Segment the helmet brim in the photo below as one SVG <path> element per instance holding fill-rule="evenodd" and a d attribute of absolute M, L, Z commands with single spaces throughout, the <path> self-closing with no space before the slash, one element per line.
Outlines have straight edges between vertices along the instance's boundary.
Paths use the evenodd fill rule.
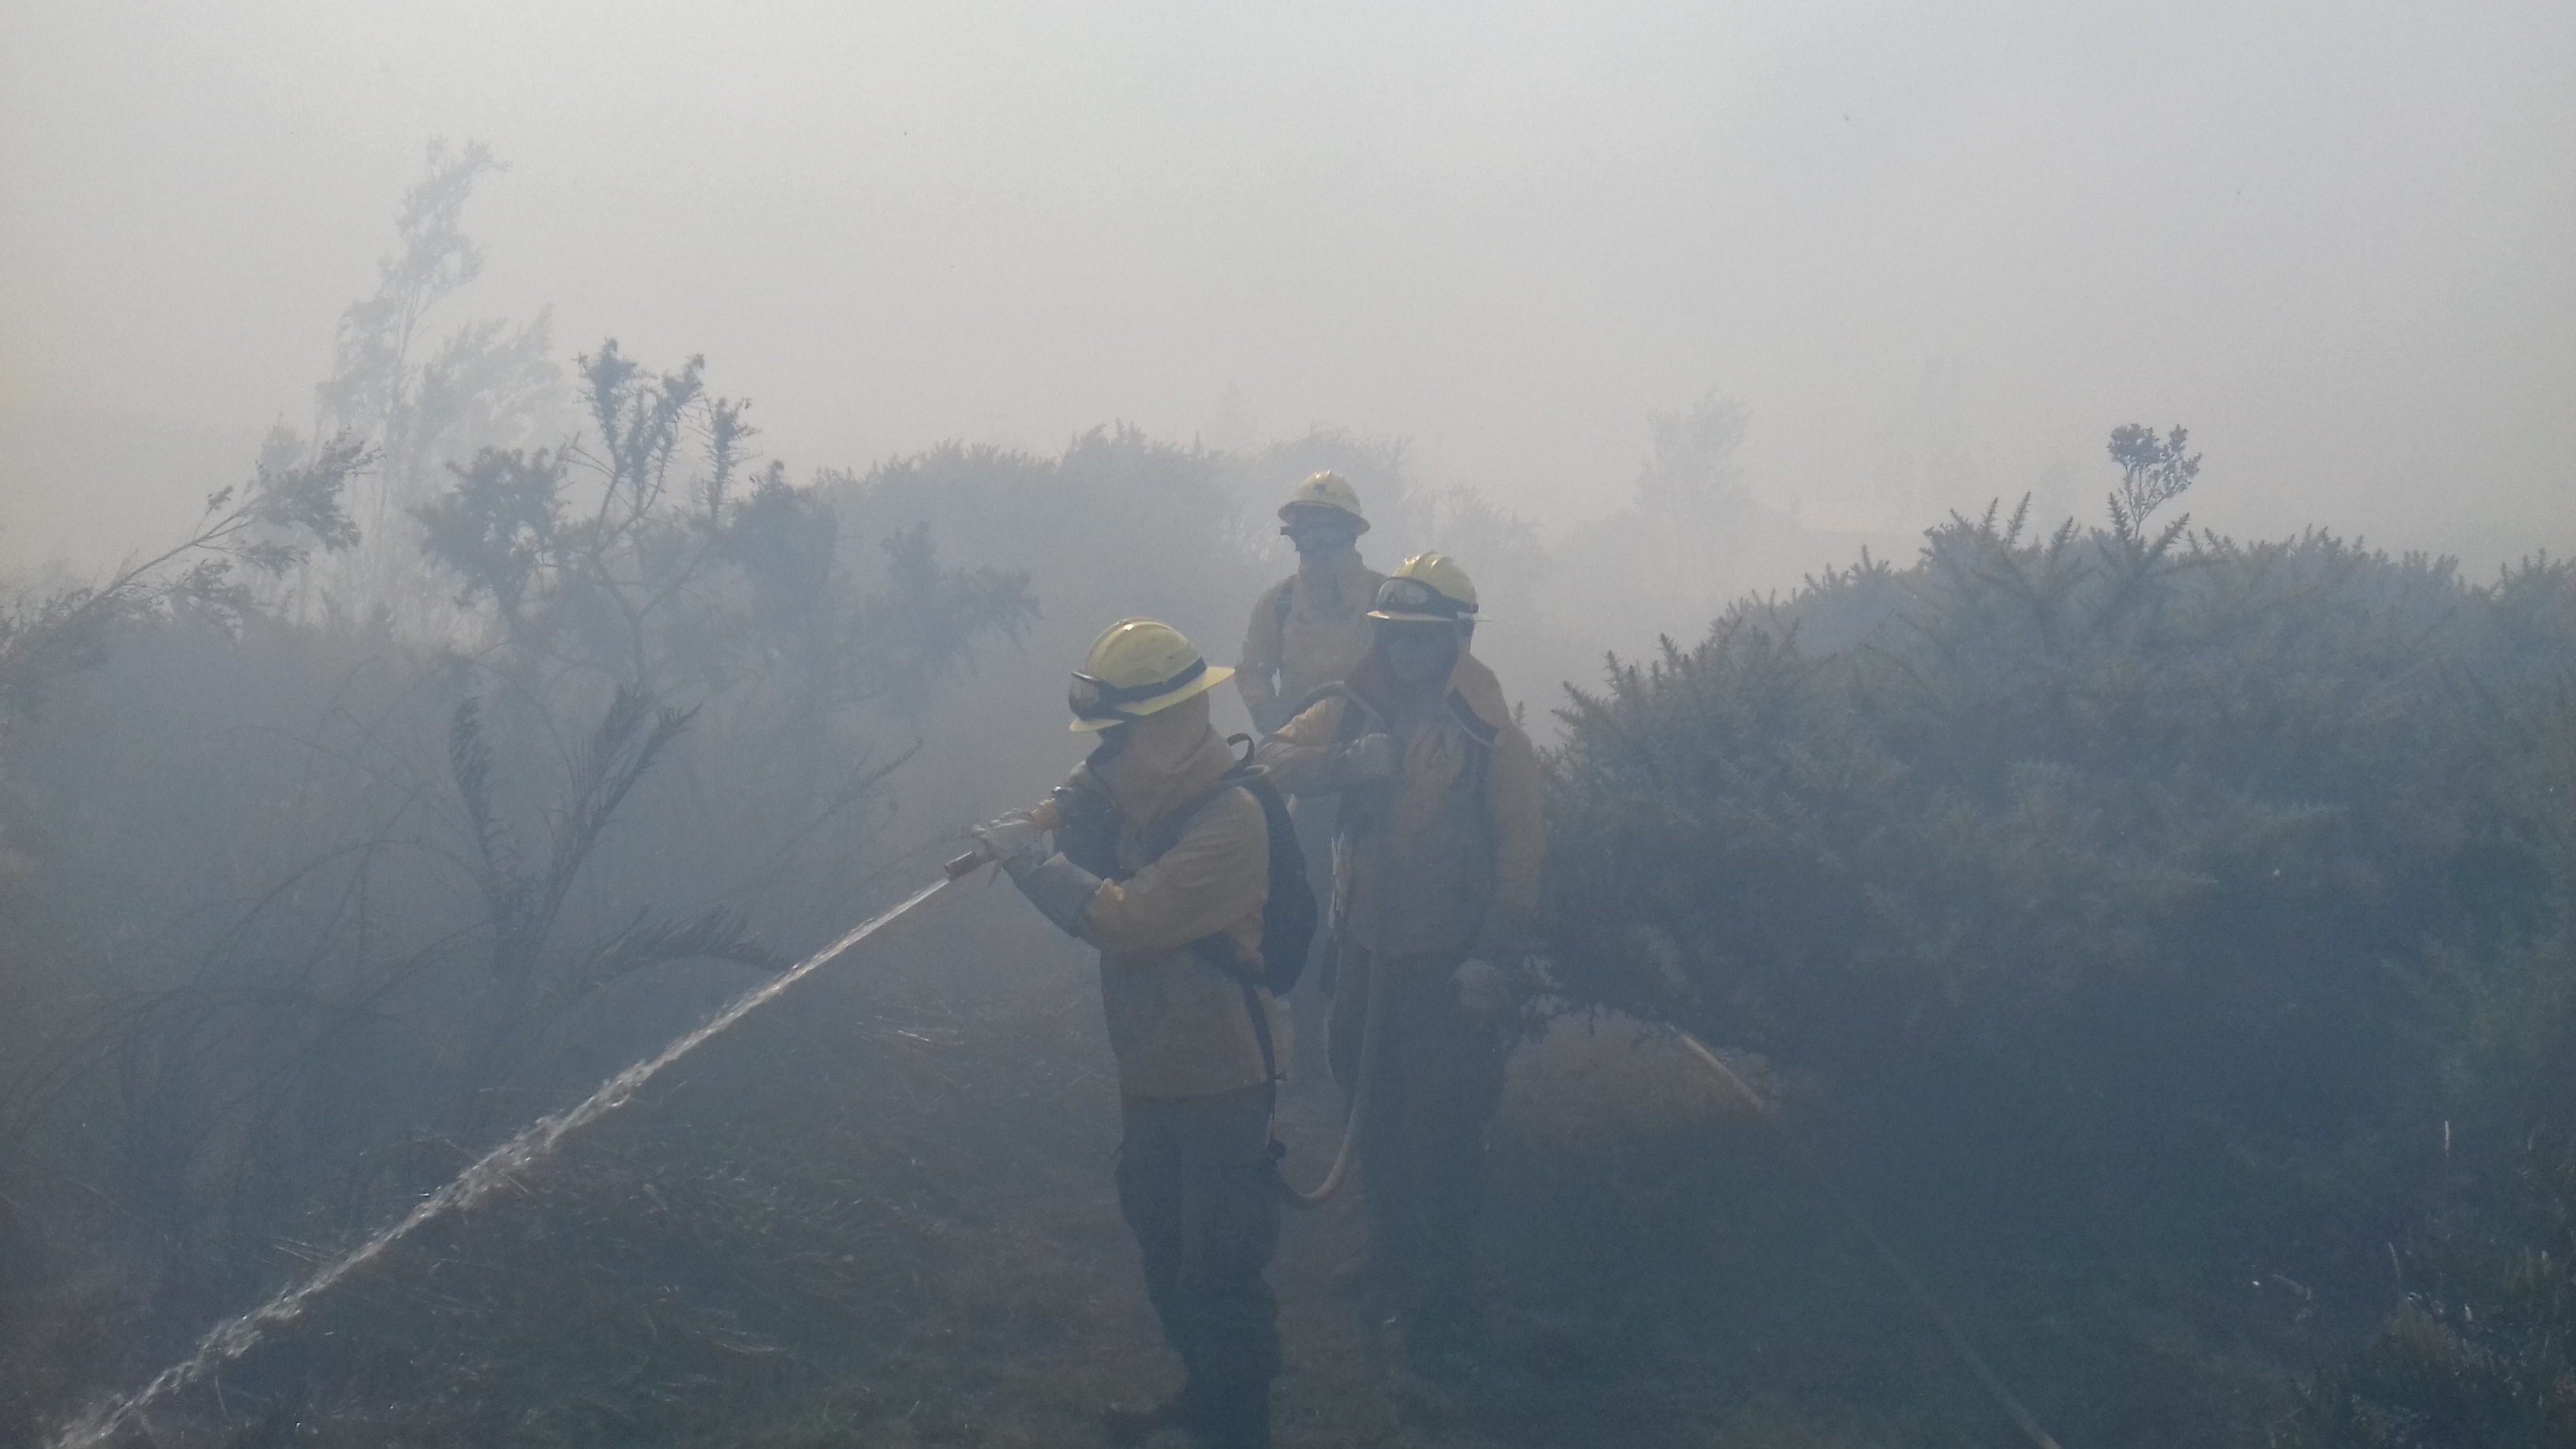
<path fill-rule="evenodd" d="M 1485 615 L 1471 613 L 1453 616 L 1427 613 L 1372 610 L 1364 616 L 1371 621 L 1381 623 L 1413 623 L 1451 625 L 1484 622 Z"/>
<path fill-rule="evenodd" d="M 1311 510 L 1339 515 L 1354 525 L 1359 534 L 1370 532 L 1371 524 L 1364 516 L 1337 505 L 1299 500 L 1283 505 L 1276 514 L 1284 524 L 1293 524 L 1298 510 Z"/>
<path fill-rule="evenodd" d="M 1206 692 L 1234 675 L 1234 668 L 1226 666 L 1210 666 L 1188 684 L 1167 693 L 1140 701 L 1127 707 L 1127 718 L 1095 719 L 1075 718 L 1068 727 L 1071 733 L 1097 732 L 1154 714 Z"/>

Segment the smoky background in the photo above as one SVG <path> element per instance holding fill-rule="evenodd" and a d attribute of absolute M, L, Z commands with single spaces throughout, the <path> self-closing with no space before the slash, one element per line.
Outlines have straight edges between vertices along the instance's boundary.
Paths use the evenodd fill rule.
<path fill-rule="evenodd" d="M 2065 493 L 2050 511 L 2091 513 L 2100 435 L 2120 421 L 2186 420 L 2247 483 L 2200 502 L 2207 522 L 2268 537 L 2317 521 L 2458 556 L 2481 574 L 2569 521 L 2565 468 L 2549 429 L 2576 379 L 2571 355 L 2569 22 L 2549 5 L 2188 7 L 2148 16 L 1977 6 L 1336 6 L 1216 13 L 1188 6 L 744 7 L 715 24 L 681 8 L 562 5 L 392 12 L 284 2 L 223 9 L 140 2 L 105 14 L 18 7 L 8 13 L 0 454 L 9 558 L 101 566 L 151 530 L 128 503 L 176 517 L 278 418 L 303 427 L 339 308 L 370 289 L 383 226 L 429 136 L 487 139 L 514 170 L 483 188 L 473 229 L 490 247 L 471 309 L 526 322 L 550 306 L 567 349 L 612 334 L 653 358 L 708 354 L 799 466 L 861 467 L 959 438 L 1045 452 L 1115 419 L 1229 451 L 1327 426 L 1410 443 L 1427 484 L 1470 484 L 1551 536 L 1618 511 L 1645 455 L 1644 419 L 1716 393 L 1746 407 L 1746 490 L 1817 529 L 1910 540 L 1965 498 Z M 1786 587 L 1827 560 L 1790 554 L 1737 584 Z M 90 432 L 107 431 L 136 466 L 109 468 Z M 2416 489 L 2445 476 L 2448 506 L 2423 509 Z"/>
<path fill-rule="evenodd" d="M 1555 758 L 1557 1026 L 1524 1050 L 1496 1148 L 1500 1353 L 1481 1407 L 1407 1396 L 1321 1289 L 1348 1224 L 1295 1234 L 1280 1273 L 1306 1363 L 1291 1438 L 1543 1442 L 1976 1440 L 1992 1411 L 1936 1361 L 1849 1243 L 1815 1233 L 1794 1164 L 1641 1020 L 1710 1034 L 1899 1222 L 2005 1372 L 2088 1442 L 2264 1442 L 2285 1415 L 2336 1442 L 2298 1375 L 2401 1311 L 2400 1340 L 2486 1344 L 2421 1284 L 2483 1292 L 2475 1243 L 2411 1235 L 2444 1211 L 2487 1232 L 2568 1076 L 2564 1035 L 2568 474 L 2554 426 L 2576 381 L 2568 18 L 2544 7 L 2047 15 L 2020 6 L 1202 11 L 1190 7 L 477 11 L 9 11 L 0 534 L 12 601 L 0 647 L 0 1110 L 12 1433 L 117 1391 L 735 993 L 931 877 L 971 822 L 1032 799 L 1074 763 L 1064 672 L 1108 621 L 1152 614 L 1230 662 L 1254 596 L 1294 566 L 1271 510 L 1317 467 L 1356 483 L 1376 568 L 1436 546 L 1473 572 L 1490 618 L 1475 642 Z M 1105 1182 L 1116 1110 L 1086 954 L 1003 894 L 965 893 L 717 1045 L 534 1184 L 367 1279 L 175 1416 L 181 1434 L 677 1441 L 1050 1442 L 1153 1359 Z M 2207 463 L 2155 510 L 2103 444 L 2128 423 Z"/>

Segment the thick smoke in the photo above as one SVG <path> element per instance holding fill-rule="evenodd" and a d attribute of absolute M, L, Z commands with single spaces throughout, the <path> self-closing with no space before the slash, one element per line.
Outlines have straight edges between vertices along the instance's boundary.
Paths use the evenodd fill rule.
<path fill-rule="evenodd" d="M 1545 979 L 1494 1135 L 1478 1377 L 1434 1383 L 1332 1285 L 1356 1217 L 1293 1221 L 1277 1274 L 1290 1321 L 1281 1442 L 1887 1444 L 1991 1439 L 1998 1408 L 1942 1344 L 1969 1341 L 2070 1444 L 2557 1443 L 2570 1435 L 2576 588 L 2556 412 L 2576 367 L 2562 17 L 2069 19 L 1988 7 L 1937 20 L 1865 7 L 1691 18 L 1487 13 L 842 18 L 803 10 L 375 19 L 258 6 L 221 21 L 163 9 L 116 36 L 69 15 L 13 18 L 8 383 L 0 430 L 0 1439 L 40 1441 L 429 1200 L 442 1205 L 245 1351 L 118 1424 L 140 1442 L 1077 1443 L 1161 1361 L 1107 1186 L 1118 1113 L 1089 958 L 1003 889 L 952 887 L 501 1178 L 456 1175 L 938 874 L 972 822 L 1035 799 L 1080 756 L 1061 708 L 1067 669 L 1108 621 L 1150 614 L 1231 662 L 1255 596 L 1295 566 L 1273 510 L 1319 468 L 1358 488 L 1372 565 L 1439 548 L 1478 581 L 1483 655 L 1550 755 Z M 1301 1176 L 1340 1124 L 1329 1083 L 1292 1083 L 1281 1126 Z M 1687 1029 L 1773 1105 L 1764 1117 L 1675 1043 Z"/>

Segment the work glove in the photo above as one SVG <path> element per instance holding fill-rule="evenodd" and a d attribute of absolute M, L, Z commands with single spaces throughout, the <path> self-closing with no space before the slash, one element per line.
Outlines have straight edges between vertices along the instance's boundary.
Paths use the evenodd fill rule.
<path fill-rule="evenodd" d="M 1501 967 L 1480 957 L 1470 957 L 1461 963 L 1452 974 L 1451 982 L 1461 1013 L 1470 1025 L 1480 1028 L 1491 1027 L 1516 1009 L 1516 992 L 1510 975 Z"/>
<path fill-rule="evenodd" d="M 1401 746 L 1392 734 L 1372 731 L 1334 749 L 1333 758 L 1337 773 L 1346 783 L 1355 784 L 1394 778 L 1400 773 L 1403 755 Z"/>
<path fill-rule="evenodd" d="M 1043 857 L 1045 832 L 1027 810 L 1014 810 L 971 831 L 989 858 L 1006 863 L 1020 856 Z"/>
<path fill-rule="evenodd" d="M 1004 858 L 1001 864 L 1014 884 L 1039 912 L 1069 935 L 1079 938 L 1089 903 L 1102 886 L 1101 879 L 1078 866 L 1059 853 L 1041 858 L 1035 851 L 1026 851 Z"/>

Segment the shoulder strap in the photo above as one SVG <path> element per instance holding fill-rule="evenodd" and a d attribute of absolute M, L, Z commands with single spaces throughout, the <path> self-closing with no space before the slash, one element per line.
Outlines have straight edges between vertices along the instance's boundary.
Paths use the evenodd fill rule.
<path fill-rule="evenodd" d="M 1237 734 L 1226 737 L 1226 743 L 1239 749 L 1239 758 L 1208 791 L 1168 813 L 1144 843 L 1146 859 L 1151 862 L 1172 849 L 1199 815 L 1230 790 L 1249 787 L 1252 782 L 1266 776 L 1267 768 L 1252 762 L 1254 742 L 1250 735 Z"/>
<path fill-rule="evenodd" d="M 1266 1089 L 1275 1093 L 1280 1077 L 1275 1045 L 1266 1014 L 1261 1005 L 1258 994 L 1248 974 L 1238 967 L 1235 971 L 1263 1065 Z"/>
<path fill-rule="evenodd" d="M 1475 743 L 1489 750 L 1494 747 L 1500 736 L 1499 727 L 1487 722 L 1475 711 L 1462 692 L 1453 688 L 1448 697 L 1448 706 L 1455 719 Z"/>
<path fill-rule="evenodd" d="M 1473 801 L 1479 818 L 1485 813 L 1491 759 L 1501 732 L 1499 727 L 1485 720 L 1475 711 L 1462 693 L 1453 688 L 1448 699 L 1450 711 L 1470 742 L 1470 757 L 1467 764 Z"/>
<path fill-rule="evenodd" d="M 1239 987 L 1263 1066 L 1265 1089 L 1275 1091 L 1280 1076 L 1273 1036 L 1256 988 L 1255 965 L 1244 960 L 1233 937 L 1222 932 L 1192 941 L 1192 948 L 1205 962 L 1233 978 Z M 1155 859 L 1176 845 L 1191 823 L 1227 791 L 1242 789 L 1251 794 L 1255 783 L 1266 775 L 1266 768 L 1250 761 L 1252 741 L 1248 735 L 1228 736 L 1228 744 L 1242 746 L 1243 758 L 1223 776 L 1212 790 L 1166 817 L 1168 822 L 1148 844 L 1148 860 Z"/>
<path fill-rule="evenodd" d="M 1279 585 L 1272 601 L 1272 613 L 1274 627 L 1283 633 L 1294 609 L 1294 591 L 1296 579 L 1293 575 Z"/>

